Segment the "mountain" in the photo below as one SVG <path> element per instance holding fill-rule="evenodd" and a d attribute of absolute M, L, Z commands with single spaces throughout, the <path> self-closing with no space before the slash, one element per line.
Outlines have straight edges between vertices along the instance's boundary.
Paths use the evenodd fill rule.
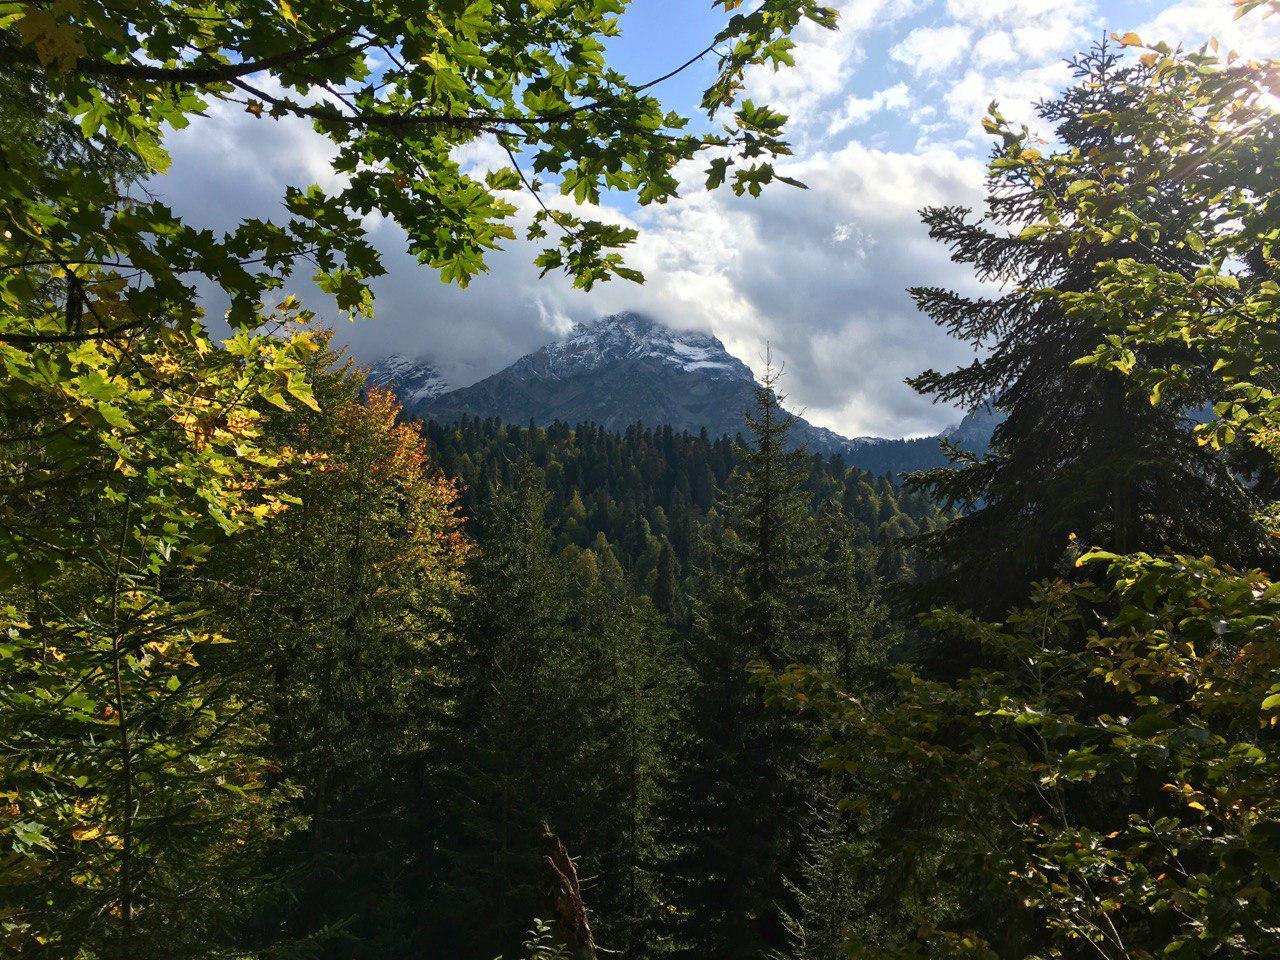
<path fill-rule="evenodd" d="M 887 438 L 861 437 L 849 441 L 852 450 L 844 456 L 848 463 L 875 474 L 896 474 L 910 473 L 945 466 L 948 462 L 941 440 L 946 440 L 976 454 L 984 454 L 988 451 L 994 429 L 1004 416 L 985 405 L 966 414 L 958 424 L 947 429 L 939 435 L 917 438 Z"/>
<path fill-rule="evenodd" d="M 755 381 L 749 366 L 728 352 L 719 338 L 699 332 L 674 330 L 636 313 L 623 313 L 575 326 L 565 337 L 523 357 L 505 369 L 473 385 L 422 399 L 405 390 L 400 399 L 410 415 L 447 422 L 467 416 L 500 419 L 511 423 L 596 422 L 611 430 L 621 430 L 638 421 L 696 433 L 705 428 L 710 436 L 733 435 L 743 429 L 742 412 L 752 406 Z M 800 420 L 793 432 L 796 443 L 823 454 L 843 453 L 849 441 L 832 432 Z M 386 360 L 374 367 L 370 377 L 400 381 L 406 376 L 401 357 L 389 368 Z"/>
<path fill-rule="evenodd" d="M 391 389 L 407 410 L 419 407 L 450 390 L 449 383 L 426 358 L 410 359 L 396 352 L 368 368 L 366 380 L 370 387 Z"/>
<path fill-rule="evenodd" d="M 968 412 L 959 424 L 943 432 L 941 437 L 965 449 L 977 452 L 985 452 L 988 448 L 995 429 L 1005 417 L 987 403 Z"/>
<path fill-rule="evenodd" d="M 408 415 L 448 423 L 465 417 L 494 418 L 513 424 L 594 422 L 617 432 L 637 422 L 697 432 L 705 429 L 710 437 L 738 434 L 744 428 L 743 413 L 754 404 L 755 379 L 749 367 L 726 350 L 720 339 L 705 333 L 675 330 L 636 313 L 622 313 L 575 326 L 565 337 L 519 359 L 508 367 L 472 385 L 449 391 L 431 364 L 393 355 L 370 369 L 370 383 L 394 387 Z M 849 439 L 799 418 L 791 435 L 796 445 L 823 455 L 841 455 L 847 463 L 879 474 L 923 469 L 946 462 L 936 437 L 908 440 L 869 438 Z M 973 447 L 985 450 L 984 423 L 966 419 L 952 431 Z"/>

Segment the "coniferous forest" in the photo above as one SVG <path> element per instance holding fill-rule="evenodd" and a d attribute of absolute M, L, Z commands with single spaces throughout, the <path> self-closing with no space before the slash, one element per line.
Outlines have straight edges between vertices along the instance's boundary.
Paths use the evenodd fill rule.
<path fill-rule="evenodd" d="M 1048 141 L 991 109 L 984 204 L 922 210 L 929 235 L 975 283 L 912 289 L 916 305 L 975 359 L 911 379 L 926 398 L 1002 414 L 987 454 L 949 449 L 950 465 L 902 477 L 869 474 L 792 446 L 785 380 L 767 369 L 735 439 L 639 423 L 619 433 L 588 423 L 417 422 L 365 375 L 305 293 L 376 325 L 372 284 L 385 270 L 367 232 L 371 213 L 397 224 L 423 268 L 464 287 L 515 234 L 513 191 L 596 202 L 610 190 L 658 204 L 677 196 L 677 166 L 701 163 L 709 190 L 788 195 L 786 116 L 740 95 L 749 70 L 792 65 L 796 31 L 839 27 L 833 11 L 806 0 L 722 1 L 727 26 L 703 54 L 710 133 L 610 66 L 604 52 L 625 4 L 611 0 L 210 0 L 153 2 L 0 3 L 0 954 L 54 960 L 197 958 L 900 960 L 1259 960 L 1280 954 L 1280 560 L 1280 65 L 1121 34 L 1078 53 L 1067 89 L 1036 107 Z M 184 219 L 146 188 L 167 166 L 166 137 L 228 103 L 261 120 L 305 121 L 332 144 L 330 186 L 288 190 L 280 210 L 220 233 Z M 578 288 L 643 279 L 626 259 L 635 230 L 540 203 L 524 228 L 543 272 L 563 272 Z M 458 165 L 455 149 L 489 136 L 511 163 L 477 178 Z M 1280 12 L 1275 0 L 1235 0 L 1242 18 Z M 204 314 L 210 289 L 226 304 L 225 331 Z"/>

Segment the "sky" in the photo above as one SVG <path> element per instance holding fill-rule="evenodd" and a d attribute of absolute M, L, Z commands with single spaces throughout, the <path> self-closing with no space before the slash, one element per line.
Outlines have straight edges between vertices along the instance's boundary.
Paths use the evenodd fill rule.
<path fill-rule="evenodd" d="M 357 356 L 370 363 L 392 352 L 430 359 L 455 387 L 476 381 L 564 333 L 572 324 L 622 310 L 639 310 L 670 326 L 711 332 L 758 371 L 767 345 L 785 368 L 783 389 L 793 410 L 846 436 L 913 436 L 938 432 L 962 415 L 914 393 L 903 380 L 926 368 L 949 368 L 973 356 L 914 309 L 906 288 L 931 284 L 974 292 L 974 281 L 928 238 L 917 213 L 926 204 L 980 206 L 983 164 L 991 146 L 980 125 L 988 103 L 997 99 L 1005 116 L 1034 122 L 1033 104 L 1068 83 L 1068 57 L 1111 32 L 1137 31 L 1144 40 L 1198 46 L 1211 36 L 1242 53 L 1280 54 L 1280 18 L 1234 21 L 1230 0 L 827 0 L 840 12 L 840 30 L 801 29 L 794 70 L 754 69 L 746 93 L 788 114 L 794 155 L 779 170 L 806 183 L 807 191 L 776 184 L 756 200 L 701 189 L 704 163 L 685 171 L 679 200 L 640 209 L 626 196 L 608 198 L 598 217 L 636 226 L 641 232 L 627 259 L 646 273 L 645 285 L 616 280 L 583 294 L 559 276 L 538 279 L 533 246 L 519 241 L 489 259 L 490 271 L 460 291 L 404 252 L 404 236 L 393 223 L 372 218 L 369 227 L 389 273 L 375 282 L 376 317 L 353 322 L 339 317 L 315 290 L 300 292 Z M 172 169 L 153 189 L 195 224 L 224 229 L 243 217 L 280 217 L 284 185 L 334 185 L 327 144 L 302 121 L 256 119 L 234 104 L 219 104 L 171 139 Z M 613 64 L 639 83 L 661 75 L 705 47 L 724 18 L 705 0 L 634 0 L 609 51 Z M 693 113 L 714 64 L 707 61 L 654 88 L 670 109 Z M 477 142 L 459 156 L 479 172 L 507 164 L 495 145 Z M 532 215 L 532 199 L 522 198 L 520 218 Z"/>

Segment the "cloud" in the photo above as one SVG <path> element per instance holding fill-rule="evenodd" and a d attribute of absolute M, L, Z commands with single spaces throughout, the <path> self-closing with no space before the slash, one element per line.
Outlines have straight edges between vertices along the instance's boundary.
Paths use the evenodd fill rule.
<path fill-rule="evenodd" d="M 839 13 L 839 29 L 831 31 L 806 23 L 797 31 L 794 58 L 797 66 L 776 71 L 768 67 L 755 67 L 748 71 L 747 88 L 750 95 L 788 114 L 800 128 L 821 119 L 820 106 L 843 93 L 855 67 L 866 58 L 865 41 L 871 34 L 885 29 L 916 12 L 926 0 L 837 0 L 829 4 Z"/>
<path fill-rule="evenodd" d="M 751 363 L 757 360 L 768 340 L 790 373 L 785 387 L 793 403 L 815 422 L 849 435 L 895 435 L 928 432 L 955 418 L 951 411 L 939 410 L 904 386 L 902 379 L 919 371 L 924 360 L 945 366 L 962 360 L 965 352 L 917 312 L 905 289 L 917 283 L 969 286 L 962 270 L 951 264 L 943 248 L 929 240 L 917 216 L 922 204 L 977 202 L 982 174 L 981 163 L 942 150 L 920 155 L 873 149 L 854 142 L 832 152 L 815 155 L 795 165 L 793 172 L 811 188 L 801 196 L 775 193 L 754 204 L 727 212 L 738 221 L 739 253 L 719 271 L 741 297 L 745 308 L 725 317 L 708 316 L 709 325 Z"/>
<path fill-rule="evenodd" d="M 981 120 L 992 100 L 997 102 L 1003 115 L 1014 122 L 1026 123 L 1035 128 L 1041 125 L 1035 113 L 1035 104 L 1062 89 L 1071 79 L 1070 67 L 1064 62 L 1059 61 L 1018 72 L 998 74 L 976 68 L 969 69 L 959 78 L 945 95 L 944 100 L 953 120 L 966 125 L 969 136 L 985 140 L 981 133 Z"/>
<path fill-rule="evenodd" d="M 1014 45 L 1013 35 L 1004 30 L 994 30 L 984 35 L 972 48 L 972 55 L 975 62 L 985 65 L 999 65 L 1009 63 L 1018 59 L 1019 54 Z"/>
<path fill-rule="evenodd" d="M 945 70 L 960 60 L 971 44 L 972 32 L 968 27 L 955 24 L 944 27 L 921 27 L 913 30 L 891 50 L 891 58 L 908 66 L 917 75 Z"/>
<path fill-rule="evenodd" d="M 1005 21 L 1025 21 L 1032 18 L 1061 15 L 1063 11 L 1081 7 L 1080 3 L 1073 0 L 948 0 L 947 9 L 950 15 L 957 20 L 978 23 L 991 23 Z"/>
<path fill-rule="evenodd" d="M 1234 7 L 1225 0 L 1181 0 L 1163 10 L 1136 30 L 1144 41 L 1151 43 L 1162 41 L 1195 49 L 1212 37 L 1218 39 L 1222 55 L 1232 50 L 1249 57 L 1265 56 L 1274 57 L 1280 46 L 1280 17 L 1265 17 L 1260 10 L 1236 21 Z"/>
<path fill-rule="evenodd" d="M 854 95 L 847 98 L 839 112 L 833 117 L 827 129 L 829 135 L 838 133 L 854 125 L 862 123 L 878 112 L 889 110 L 902 110 L 910 105 L 910 96 L 906 83 L 900 83 L 879 91 L 865 98 Z"/>
<path fill-rule="evenodd" d="M 970 150 L 983 149 L 980 122 L 990 101 L 999 100 L 1003 112 L 1015 120 L 1034 123 L 1033 103 L 1055 93 L 1070 77 L 1062 60 L 1083 47 L 1099 27 L 1094 0 L 946 0 L 945 16 L 909 32 L 891 51 L 891 58 L 907 66 L 928 85 L 929 98 L 913 89 L 913 101 L 932 99 L 947 112 L 918 124 L 921 144 L 948 143 Z"/>

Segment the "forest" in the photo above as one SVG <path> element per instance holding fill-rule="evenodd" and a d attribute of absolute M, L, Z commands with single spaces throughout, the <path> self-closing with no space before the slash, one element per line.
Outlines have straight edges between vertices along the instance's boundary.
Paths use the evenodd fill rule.
<path fill-rule="evenodd" d="M 584 203 L 582 216 L 542 203 L 526 228 L 543 272 L 564 272 L 579 288 L 644 279 L 626 258 L 636 232 L 589 212 L 605 191 L 657 205 L 676 195 L 678 165 L 705 164 L 707 188 L 750 198 L 802 186 L 785 174 L 786 116 L 740 95 L 752 68 L 788 69 L 799 28 L 837 29 L 835 12 L 810 0 L 716 1 L 728 24 L 699 58 L 714 69 L 702 100 L 709 133 L 608 64 L 622 0 L 41 0 L 0 5 L 0 954 L 54 960 L 442 958 L 529 960 L 881 960 L 1255 960 L 1280 950 L 1280 230 L 1280 65 L 1123 33 L 1078 53 L 1067 89 L 1037 107 L 1050 141 L 990 109 L 984 206 L 922 210 L 929 236 L 977 282 L 968 292 L 921 285 L 914 303 L 975 358 L 910 380 L 923 397 L 1004 414 L 988 451 L 903 477 L 868 474 L 790 446 L 785 380 L 766 370 L 736 439 L 638 424 L 619 434 L 592 424 L 417 423 L 365 376 L 303 287 L 371 325 L 382 262 L 367 233 L 371 213 L 397 223 L 422 268 L 464 287 L 515 234 L 513 192 L 555 191 Z M 144 188 L 169 163 L 165 139 L 218 103 L 311 124 L 333 145 L 331 185 L 287 190 L 283 220 L 249 219 L 223 234 L 185 220 Z M 490 137 L 511 163 L 479 178 L 461 168 L 454 149 Z M 1234 0 L 1242 18 L 1280 13 L 1276 0 Z M 210 289 L 226 301 L 225 331 L 203 312 Z"/>

